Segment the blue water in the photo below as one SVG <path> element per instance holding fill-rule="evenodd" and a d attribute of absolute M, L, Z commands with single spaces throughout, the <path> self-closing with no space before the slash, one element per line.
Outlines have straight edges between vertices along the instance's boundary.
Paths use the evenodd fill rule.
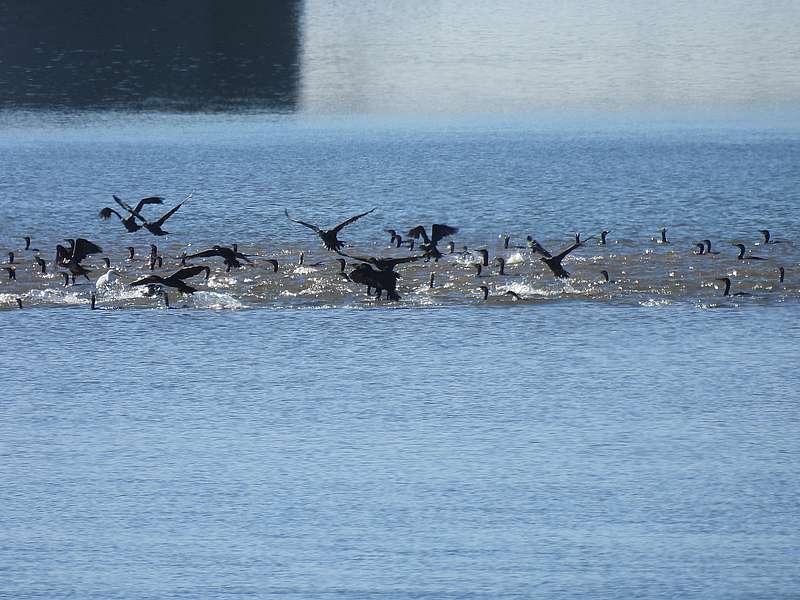
<path fill-rule="evenodd" d="M 798 415 L 794 390 L 798 335 L 795 307 L 700 312 L 693 308 L 621 309 L 578 302 L 530 309 L 335 310 L 85 312 L 67 308 L 2 314 L 6 398 L 0 428 L 3 444 L 3 593 L 15 598 L 372 597 L 794 597 L 798 574 Z"/>
<path fill-rule="evenodd" d="M 800 412 L 797 401 L 800 330 L 800 221 L 796 218 L 800 177 L 796 7 L 785 3 L 675 4 L 668 9 L 606 3 L 553 7 L 515 2 L 412 5 L 308 0 L 288 5 L 285 48 L 270 35 L 230 35 L 224 24 L 241 17 L 252 34 L 269 15 L 249 4 L 204 28 L 184 27 L 175 4 L 163 10 L 171 25 L 139 35 L 149 13 L 93 25 L 87 11 L 29 13 L 7 4 L 9 57 L 4 59 L 0 149 L 0 599 L 316 598 L 596 598 L 789 599 L 800 589 Z M 391 248 L 385 229 L 445 223 L 458 227 L 455 253 L 434 264 L 421 260 L 398 267 L 400 301 L 378 300 L 336 273 L 337 266 L 313 234 L 283 214 L 328 226 L 374 207 L 374 211 L 342 231 L 351 254 L 403 256 L 411 251 Z M 255 263 L 225 274 L 220 259 L 209 259 L 210 278 L 193 277 L 194 295 L 152 296 L 129 284 L 150 273 L 144 257 L 155 240 L 165 275 L 178 268 L 180 253 L 236 243 Z M 192 194 L 158 240 L 97 216 L 114 194 L 131 201 L 154 193 L 165 197 L 164 210 Z M 54 261 L 56 244 L 76 236 L 94 240 L 104 251 L 87 259 L 90 278 L 66 287 Z M 528 234 L 552 250 L 609 229 L 607 247 L 590 240 L 564 261 L 571 278 L 559 281 L 523 244 Z M 70 18 L 104 34 L 61 48 Z M 476 277 L 478 248 L 507 259 L 508 277 L 492 262 Z M 249 107 L 218 113 L 147 112 L 157 107 Z M 230 84 L 220 85 L 197 68 L 211 56 Z M 107 256 L 120 281 L 108 287 L 96 286 Z M 718 254 L 696 256 L 696 241 L 711 239 Z M 767 260 L 738 261 L 735 242 Z M 722 297 L 722 276 L 748 296 Z M 758 230 L 766 228 L 782 243 L 765 245 Z M 37 253 L 49 263 L 44 275 L 33 260 Z M 203 23 L 209 4 L 190 13 Z M 664 226 L 672 244 L 655 242 Z M 147 39 L 167 40 L 148 51 Z M 38 251 L 24 250 L 24 234 Z"/>

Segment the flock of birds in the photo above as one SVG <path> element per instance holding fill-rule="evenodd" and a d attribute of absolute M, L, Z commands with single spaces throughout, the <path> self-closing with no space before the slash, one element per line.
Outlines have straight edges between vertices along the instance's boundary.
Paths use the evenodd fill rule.
<path fill-rule="evenodd" d="M 285 210 L 287 219 L 315 233 L 338 267 L 334 277 L 364 287 L 368 296 L 393 302 L 400 300 L 398 267 L 412 263 L 430 263 L 437 265 L 454 255 L 458 267 L 471 269 L 477 282 L 473 287 L 487 301 L 492 290 L 480 278 L 486 277 L 491 266 L 488 248 L 471 250 L 464 246 L 458 249 L 451 239 L 442 250 L 439 245 L 459 232 L 458 227 L 436 223 L 427 228 L 421 224 L 403 233 L 393 229 L 383 230 L 390 236 L 389 245 L 396 251 L 405 251 L 403 256 L 368 256 L 350 251 L 339 236 L 347 226 L 374 212 L 374 208 L 355 215 L 328 229 L 294 218 Z M 278 259 L 240 252 L 236 244 L 225 246 L 219 244 L 198 252 L 186 253 L 165 260 L 155 244 L 151 244 L 143 273 L 139 272 L 134 280 L 124 284 L 108 256 L 102 257 L 106 270 L 94 283 L 89 299 L 92 309 L 96 308 L 96 290 L 110 284 L 120 284 L 144 289 L 143 296 L 161 298 L 169 308 L 169 289 L 189 295 L 198 290 L 187 282 L 203 274 L 208 281 L 213 269 L 207 264 L 190 264 L 190 261 L 221 259 L 226 273 L 243 267 L 260 268 L 263 262 L 275 274 L 281 266 Z M 168 235 L 164 225 L 191 198 L 191 194 L 182 201 L 158 217 L 152 219 L 144 214 L 153 206 L 163 204 L 163 198 L 158 196 L 145 197 L 133 205 L 113 195 L 117 208 L 103 207 L 98 216 L 105 221 L 115 216 L 129 234 L 145 229 L 156 237 Z M 502 236 L 503 252 L 523 252 L 528 263 L 537 257 L 552 277 L 563 280 L 572 277 L 562 263 L 574 252 L 594 240 L 597 246 L 607 246 L 609 231 L 582 239 L 579 233 L 561 250 L 552 253 L 530 235 L 522 246 L 512 246 L 510 235 Z M 84 264 L 88 257 L 104 253 L 98 244 L 84 238 L 72 238 L 56 246 L 54 265 L 63 278 L 64 286 L 75 286 L 80 277 L 90 282 L 93 271 Z M 26 235 L 24 252 L 34 252 L 31 272 L 47 275 L 48 262 L 41 256 L 39 248 L 31 248 L 31 238 Z M 736 243 L 738 254 L 735 260 L 740 264 L 763 263 L 769 258 L 752 255 L 743 243 Z M 721 251 L 713 250 L 710 238 L 695 242 L 692 256 L 718 256 Z M 4 268 L 12 285 L 21 266 L 14 251 L 10 251 Z M 731 291 L 732 281 L 727 275 L 714 278 L 723 286 L 722 296 L 751 296 L 751 292 Z M 497 277 L 515 276 L 506 272 L 508 257 L 498 254 L 494 259 Z M 776 239 L 766 229 L 761 231 L 763 246 L 791 243 Z M 662 228 L 659 236 L 650 239 L 653 245 L 670 246 L 666 228 Z M 598 284 L 614 283 L 608 269 L 597 270 Z M 777 285 L 783 285 L 787 271 L 782 265 L 774 269 Z M 507 289 L 501 294 L 515 301 L 524 299 L 518 291 Z M 129 246 L 125 261 L 130 265 L 135 259 L 135 247 Z M 436 272 L 430 269 L 427 286 L 434 289 Z M 23 298 L 16 297 L 17 307 L 23 308 Z M 301 251 L 298 263 L 303 266 L 305 256 Z M 178 262 L 170 267 L 167 261 Z"/>

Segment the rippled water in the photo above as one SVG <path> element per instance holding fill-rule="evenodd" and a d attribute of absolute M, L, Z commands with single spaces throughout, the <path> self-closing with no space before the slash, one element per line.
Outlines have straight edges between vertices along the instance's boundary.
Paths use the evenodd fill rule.
<path fill-rule="evenodd" d="M 17 280 L 0 282 L 2 351 L 0 589 L 10 597 L 179 598 L 590 597 L 790 598 L 798 584 L 798 330 L 797 132 L 790 128 L 547 124 L 537 120 L 384 120 L 271 116 L 47 115 L 43 124 L 22 113 L 3 115 L 0 251 L 14 251 Z M 477 255 L 447 255 L 437 264 L 421 261 L 398 267 L 400 302 L 377 300 L 336 274 L 338 266 L 313 233 L 285 218 L 283 211 L 324 226 L 376 206 L 342 234 L 353 254 L 402 255 L 383 230 L 440 222 L 460 227 L 454 243 L 508 258 L 506 278 L 491 264 L 476 278 Z M 155 241 L 170 273 L 182 252 L 236 242 L 256 263 L 226 274 L 217 258 L 209 281 L 196 277 L 197 294 L 172 298 L 172 309 L 126 284 L 146 274 L 150 242 Z M 193 198 L 167 222 L 168 238 L 125 233 L 120 223 L 96 218 L 115 193 L 127 199 L 161 193 L 168 208 L 193 191 Z M 95 240 L 105 251 L 86 260 L 93 281 L 66 287 L 52 262 L 56 242 L 76 235 Z M 610 229 L 606 247 L 592 239 L 563 263 L 574 277 L 557 281 L 523 245 L 530 234 L 549 249 Z M 121 282 L 96 293 L 100 311 L 87 308 L 103 256 L 109 256 Z M 721 275 L 752 297 L 721 298 Z M 37 271 L 23 234 L 48 262 L 46 276 Z M 736 241 L 768 261 L 737 261 Z M 694 242 L 705 237 L 720 254 L 696 256 Z M 758 230 L 766 227 L 784 243 L 763 245 Z M 664 225 L 671 245 L 654 243 Z M 482 302 L 481 283 L 493 294 Z"/>

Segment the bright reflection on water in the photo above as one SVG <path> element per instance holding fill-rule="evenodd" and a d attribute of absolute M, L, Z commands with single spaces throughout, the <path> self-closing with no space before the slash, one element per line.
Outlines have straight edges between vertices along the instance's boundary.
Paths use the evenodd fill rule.
<path fill-rule="evenodd" d="M 328 597 L 354 598 L 529 597 L 532 589 L 547 597 L 790 597 L 798 580 L 798 417 L 795 394 L 798 332 L 795 308 L 700 311 L 690 308 L 619 308 L 574 304 L 497 311 L 483 309 L 194 312 L 180 311 L 98 312 L 70 309 L 0 313 L 5 400 L 0 425 L 3 446 L 3 539 L 0 550 L 5 592 L 16 598 Z"/>

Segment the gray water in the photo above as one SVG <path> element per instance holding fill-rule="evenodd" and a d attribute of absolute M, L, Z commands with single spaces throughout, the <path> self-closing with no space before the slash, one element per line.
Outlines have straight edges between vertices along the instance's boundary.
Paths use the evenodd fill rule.
<path fill-rule="evenodd" d="M 473 5 L 392 5 L 303 2 L 288 36 L 298 44 L 293 83 L 244 94 L 252 98 L 293 98 L 287 106 L 209 113 L 141 112 L 155 95 L 140 78 L 130 106 L 103 112 L 80 101 L 65 111 L 66 88 L 0 112 L 0 267 L 15 267 L 16 281 L 0 272 L 0 595 L 5 598 L 664 598 L 796 598 L 800 580 L 798 356 L 800 130 L 796 116 L 796 6 L 751 3 L 656 11 L 640 5 L 623 14 L 604 4 L 551 11 L 505 1 L 492 12 Z M 412 256 L 407 248 L 391 248 L 385 229 L 445 223 L 458 227 L 455 254 L 398 266 L 400 302 L 377 299 L 343 277 L 314 234 L 282 214 L 326 226 L 375 207 L 341 234 L 353 256 Z M 226 274 L 220 259 L 206 260 L 212 276 L 190 280 L 199 291 L 165 301 L 129 284 L 151 273 L 146 260 L 149 243 L 157 242 L 165 276 L 178 268 L 180 253 L 236 243 L 254 262 Z M 165 197 L 165 206 L 144 209 L 155 216 L 192 194 L 158 239 L 96 216 L 114 194 L 131 201 L 154 193 Z M 94 240 L 104 251 L 87 259 L 91 277 L 66 287 L 54 261 L 56 244 L 75 236 Z M 606 247 L 592 239 L 563 261 L 572 277 L 558 280 L 524 244 L 530 234 L 551 251 L 609 229 Z M 492 262 L 478 278 L 473 267 L 480 247 L 508 260 L 508 278 Z M 96 288 L 105 255 L 119 274 L 118 284 Z M 46 42 L 36 54 L 57 71 L 62 60 Z M 694 243 L 707 237 L 719 254 L 697 256 Z M 735 242 L 767 260 L 738 261 Z M 723 297 L 719 277 L 729 277 L 740 296 Z M 123 36 L 118 55 L 139 61 Z M 764 244 L 759 230 L 766 227 L 780 243 Z M 26 85 L 37 80 L 36 65 L 28 66 Z M 34 256 L 47 260 L 47 274 L 39 273 Z M 656 243 L 663 226 L 671 244 Z"/>

